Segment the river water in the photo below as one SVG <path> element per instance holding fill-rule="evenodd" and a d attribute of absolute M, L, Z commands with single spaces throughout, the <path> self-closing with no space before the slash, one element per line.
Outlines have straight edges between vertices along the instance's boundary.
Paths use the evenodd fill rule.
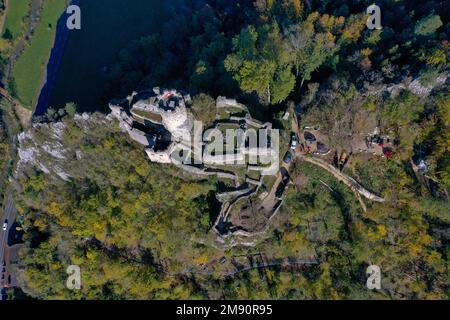
<path fill-rule="evenodd" d="M 158 0 L 79 0 L 81 10 L 81 30 L 69 31 L 68 39 L 66 40 L 64 33 L 58 38 L 54 49 L 62 46 L 58 41 L 67 41 L 61 58 L 56 70 L 49 70 L 48 77 L 53 77 L 54 84 L 48 94 L 48 103 L 44 102 L 39 110 L 42 115 L 49 105 L 56 109 L 62 107 L 68 102 L 75 102 L 78 106 L 79 111 L 105 110 L 107 106 L 100 104 L 106 80 L 105 71 L 115 62 L 120 51 L 132 41 L 153 33 L 159 32 L 161 25 L 171 19 L 171 7 L 183 0 L 162 1 Z"/>

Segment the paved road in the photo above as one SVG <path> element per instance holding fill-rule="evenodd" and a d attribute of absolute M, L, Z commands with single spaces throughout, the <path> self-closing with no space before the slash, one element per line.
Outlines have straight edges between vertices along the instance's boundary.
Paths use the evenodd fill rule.
<path fill-rule="evenodd" d="M 3 226 L 4 221 L 8 219 L 8 227 L 5 232 L 1 227 L 0 232 L 0 264 L 2 265 L 5 258 L 5 250 L 7 250 L 8 244 L 8 236 L 12 226 L 16 218 L 16 211 L 12 194 L 12 186 L 5 186 L 5 197 L 3 203 L 2 202 L 3 207 L 0 207 L 0 225 Z M 9 112 L 5 111 L 2 115 L 7 134 L 9 145 L 9 152 L 7 164 L 3 169 L 5 174 L 9 174 L 11 169 L 15 168 L 16 162 L 18 141 L 17 136 L 17 132 L 19 132 L 19 128 L 14 120 L 11 119 Z M 2 288 L 4 284 L 2 280 L 1 286 Z M 15 103 L 13 99 L 11 103 Z M 7 278 L 7 273 L 4 277 Z"/>
<path fill-rule="evenodd" d="M 2 262 L 4 251 L 5 246 L 7 246 L 8 236 L 9 231 L 12 225 L 16 218 L 16 211 L 15 209 L 13 200 L 11 195 L 9 195 L 7 200 L 2 211 L 3 215 L 2 216 L 1 224 L 3 225 L 3 223 L 7 218 L 8 222 L 8 229 L 5 231 L 1 230 L 0 239 L 0 261 Z"/>
<path fill-rule="evenodd" d="M 8 245 L 8 236 L 12 225 L 16 218 L 16 212 L 12 196 L 8 193 L 7 199 L 3 208 L 3 213 L 1 221 L 2 226 L 6 218 L 8 221 L 8 227 L 6 231 L 1 230 L 0 237 L 0 262 L 3 269 L 3 263 L 5 255 L 5 251 Z M 1 280 L 1 288 L 7 283 L 7 273 L 5 276 L 5 280 Z M 6 260 L 7 264 L 10 262 Z"/>

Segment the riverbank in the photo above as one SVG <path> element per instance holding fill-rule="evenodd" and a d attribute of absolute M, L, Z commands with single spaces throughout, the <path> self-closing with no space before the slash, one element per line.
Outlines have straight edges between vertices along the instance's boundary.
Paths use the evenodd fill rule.
<path fill-rule="evenodd" d="M 56 26 L 57 22 L 65 8 L 66 3 L 58 0 L 46 0 L 42 5 L 40 17 L 28 46 L 25 46 L 23 51 L 18 58 L 12 70 L 12 80 L 14 83 L 15 93 L 23 105 L 31 109 L 35 106 L 38 96 L 38 92 L 41 86 L 42 81 L 52 45 L 53 45 L 56 33 Z"/>
<path fill-rule="evenodd" d="M 128 4 L 121 0 L 107 0 L 85 1 L 81 0 L 80 6 L 82 13 L 82 29 L 72 31 L 56 76 L 55 86 L 48 104 L 56 109 L 64 107 L 66 103 L 73 102 L 77 105 L 78 111 L 82 112 L 102 109 L 106 111 L 107 105 L 101 105 L 102 96 L 108 80 L 108 74 L 116 62 L 121 51 L 133 41 L 152 34 L 159 31 L 164 23 L 168 23 L 171 18 L 171 7 L 175 7 L 184 0 L 176 0 L 168 2 L 161 2 L 154 0 L 134 0 L 132 5 Z"/>
<path fill-rule="evenodd" d="M 44 77 L 41 84 L 41 88 L 38 95 L 37 102 L 34 112 L 35 117 L 45 115 L 49 106 L 49 101 L 55 85 L 57 74 L 63 58 L 64 53 L 72 31 L 66 27 L 66 22 L 69 16 L 65 11 L 58 21 L 57 25 L 55 38 L 48 62 Z M 76 5 L 80 5 L 81 0 L 72 0 L 70 4 Z"/>

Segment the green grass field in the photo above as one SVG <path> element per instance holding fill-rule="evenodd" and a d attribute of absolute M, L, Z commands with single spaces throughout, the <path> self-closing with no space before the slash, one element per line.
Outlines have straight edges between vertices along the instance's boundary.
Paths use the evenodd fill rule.
<path fill-rule="evenodd" d="M 34 107 L 44 74 L 44 72 L 48 60 L 55 36 L 57 22 L 64 11 L 65 5 L 65 1 L 57 0 L 45 0 L 40 21 L 36 29 L 30 45 L 26 48 L 15 65 L 13 71 L 13 77 L 15 84 L 17 95 L 21 102 L 26 106 L 30 108 Z"/>
<path fill-rule="evenodd" d="M 4 34 L 7 30 L 11 34 L 13 41 L 22 34 L 24 21 L 28 14 L 29 5 L 31 0 L 10 0 L 7 7 L 5 23 L 3 27 L 2 34 Z"/>

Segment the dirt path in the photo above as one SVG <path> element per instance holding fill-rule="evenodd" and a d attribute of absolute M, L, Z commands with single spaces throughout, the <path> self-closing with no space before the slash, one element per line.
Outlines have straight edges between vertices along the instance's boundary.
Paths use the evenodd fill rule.
<path fill-rule="evenodd" d="M 298 152 L 297 156 L 302 160 L 320 167 L 324 169 L 333 175 L 337 179 L 345 184 L 352 189 L 359 199 L 363 196 L 367 199 L 377 202 L 384 202 L 384 199 L 372 193 L 366 189 L 355 180 L 352 178 L 344 174 L 334 167 L 321 159 L 316 158 L 314 157 L 306 156 Z"/>
<path fill-rule="evenodd" d="M 280 155 L 280 160 L 284 162 L 280 163 L 280 168 L 273 186 L 267 195 L 256 209 L 259 214 L 265 216 L 267 219 L 263 228 L 256 231 L 237 230 L 231 234 L 227 234 L 226 237 L 233 236 L 234 240 L 227 244 L 227 246 L 233 246 L 238 244 L 248 246 L 254 246 L 257 240 L 253 241 L 247 241 L 242 239 L 256 238 L 266 233 L 268 229 L 272 219 L 277 213 L 282 204 L 283 195 L 276 194 L 281 193 L 283 184 L 286 186 L 291 178 L 289 173 L 291 166 L 295 159 L 307 162 L 319 167 L 325 170 L 334 176 L 338 181 L 342 182 L 351 189 L 361 206 L 363 211 L 368 211 L 363 197 L 371 201 L 378 202 L 384 202 L 384 199 L 366 189 L 354 179 L 346 175 L 325 160 L 312 156 L 310 152 L 306 153 L 301 146 L 297 146 L 296 150 L 288 150 L 295 155 L 291 162 L 287 164 L 282 160 L 284 155 Z M 229 204 L 221 211 L 222 220 L 218 219 L 215 228 L 222 222 L 227 221 L 231 209 L 233 204 Z M 294 114 L 291 125 L 291 131 L 295 133 L 300 137 L 300 131 L 296 115 Z M 322 181 L 321 182 L 326 187 L 332 190 L 332 188 Z"/>
<path fill-rule="evenodd" d="M 284 163 L 283 158 L 285 156 L 280 154 L 280 161 L 283 161 L 280 167 L 280 171 L 278 172 L 276 180 L 273 187 L 268 196 L 264 200 L 261 207 L 268 208 L 273 208 L 276 204 L 278 200 L 276 198 L 276 192 L 278 188 L 282 182 L 284 175 L 289 174 L 290 169 L 294 159 L 288 164 Z M 297 133 L 299 136 L 299 129 L 297 119 L 295 112 L 294 112 L 291 123 L 291 131 Z M 296 151 L 290 149 L 289 151 L 296 154 L 298 151 L 298 146 Z"/>
<path fill-rule="evenodd" d="M 282 162 L 274 184 L 268 195 L 264 198 L 261 204 L 258 208 L 258 212 L 269 218 L 267 223 L 268 225 L 275 214 L 274 210 L 277 206 L 280 201 L 277 197 L 276 193 L 282 183 L 284 183 L 286 176 L 289 176 L 289 172 L 293 162 L 294 162 L 294 158 L 287 164 L 283 161 L 284 155 L 280 154 L 279 157 Z M 292 132 L 298 132 L 297 120 L 295 112 L 291 122 Z M 297 152 L 289 148 L 289 152 L 295 153 Z"/>
<path fill-rule="evenodd" d="M 331 174 L 337 179 L 347 185 L 354 193 L 360 203 L 363 210 L 367 212 L 367 208 L 362 198 L 362 196 L 372 201 L 379 202 L 384 202 L 384 199 L 372 193 L 366 189 L 354 179 L 344 174 L 333 166 L 325 161 L 321 159 L 312 156 L 308 156 L 303 153 L 297 149 L 296 152 L 296 157 L 302 160 L 317 166 L 327 171 Z M 301 136 L 296 116 L 295 113 L 292 122 L 292 130 L 297 133 L 299 137 Z M 320 134 L 320 132 L 313 130 L 310 130 L 317 138 Z M 328 140 L 324 137 L 320 136 L 322 140 Z"/>
<path fill-rule="evenodd" d="M 0 32 L 3 34 L 4 25 L 6 18 L 8 7 L 8 0 L 4 0 L 4 4 L 5 10 L 4 10 L 2 15 L 0 17 Z"/>
<path fill-rule="evenodd" d="M 281 261 L 267 262 L 262 262 L 250 263 L 247 265 L 239 267 L 234 266 L 229 268 L 225 270 L 220 273 L 222 277 L 230 277 L 236 275 L 236 274 L 250 271 L 254 269 L 263 269 L 277 267 L 284 267 L 282 268 L 305 266 L 312 266 L 320 264 L 319 260 L 313 259 L 300 259 L 292 261 L 286 258 L 287 259 L 281 259 Z M 186 268 L 180 271 L 167 273 L 173 276 L 180 275 L 189 275 L 196 274 L 200 275 L 209 276 L 217 273 L 217 270 L 214 270 L 212 266 L 218 265 L 218 261 L 212 261 L 202 269 L 198 268 Z"/>
<path fill-rule="evenodd" d="M 9 62 L 5 68 L 5 77 L 8 78 L 10 77 L 14 65 L 22 53 L 33 33 L 39 21 L 39 18 L 43 2 L 43 0 L 33 0 L 30 7 L 29 18 L 28 18 L 26 31 L 17 44 L 14 48 L 9 60 Z"/>

